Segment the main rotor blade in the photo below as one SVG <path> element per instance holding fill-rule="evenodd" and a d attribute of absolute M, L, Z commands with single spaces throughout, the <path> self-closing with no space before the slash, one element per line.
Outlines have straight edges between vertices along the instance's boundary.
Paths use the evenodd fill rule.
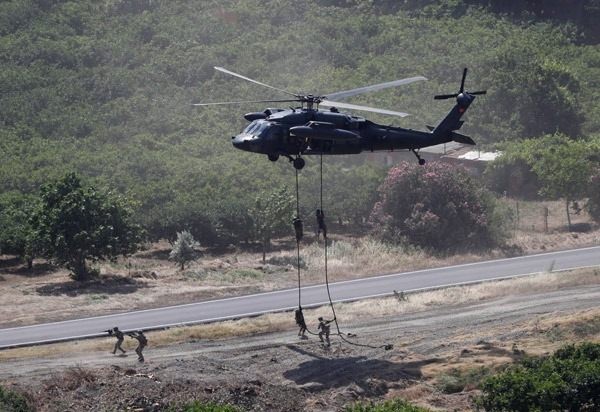
<path fill-rule="evenodd" d="M 467 68 L 464 68 L 463 74 L 461 82 L 460 90 L 459 93 L 463 93 L 464 89 L 464 86 L 467 73 Z"/>
<path fill-rule="evenodd" d="M 458 96 L 458 94 L 446 94 L 444 95 L 435 95 L 434 98 L 435 99 L 437 100 L 446 99 L 454 98 Z"/>
<path fill-rule="evenodd" d="M 326 95 L 327 98 L 332 99 L 343 99 L 352 96 L 368 92 L 380 90 L 387 88 L 408 84 L 418 81 L 427 80 L 427 78 L 421 76 L 412 77 L 378 84 L 363 87 L 349 90 L 331 93 Z"/>
<path fill-rule="evenodd" d="M 297 95 L 295 94 L 282 89 L 277 88 L 261 82 L 252 79 L 242 75 L 236 73 L 221 67 L 217 67 L 215 66 L 214 68 L 219 71 L 245 80 L 265 87 L 282 92 L 283 93 L 297 97 Z"/>
<path fill-rule="evenodd" d="M 374 108 L 366 106 L 352 104 L 328 100 L 324 100 L 319 104 L 325 106 L 330 107 L 334 106 L 335 107 L 341 108 L 358 110 L 377 113 L 397 116 L 401 117 L 405 117 L 410 115 L 408 113 L 392 111 L 384 109 Z"/>
<path fill-rule="evenodd" d="M 193 103 L 192 106 L 202 106 L 223 105 L 237 104 L 252 103 L 259 103 L 282 102 L 296 102 L 299 100 L 295 99 L 282 99 L 278 100 L 264 100 L 242 101 L 221 102 L 199 103 Z"/>
<path fill-rule="evenodd" d="M 468 92 L 469 94 L 474 95 L 483 95 L 487 94 L 487 90 L 483 90 L 485 91 Z"/>

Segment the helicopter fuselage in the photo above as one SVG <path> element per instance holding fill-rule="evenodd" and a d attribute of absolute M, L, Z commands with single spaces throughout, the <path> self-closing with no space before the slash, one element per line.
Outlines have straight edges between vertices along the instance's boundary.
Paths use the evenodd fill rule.
<path fill-rule="evenodd" d="M 268 109 L 260 113 L 248 113 L 246 119 L 254 119 L 240 134 L 232 138 L 232 143 L 236 148 L 251 152 L 266 154 L 271 157 L 282 156 L 323 154 L 328 155 L 353 154 L 370 151 L 414 150 L 452 140 L 447 136 L 435 135 L 431 133 L 396 127 L 381 125 L 357 116 L 341 113 L 336 110 L 302 109 Z"/>

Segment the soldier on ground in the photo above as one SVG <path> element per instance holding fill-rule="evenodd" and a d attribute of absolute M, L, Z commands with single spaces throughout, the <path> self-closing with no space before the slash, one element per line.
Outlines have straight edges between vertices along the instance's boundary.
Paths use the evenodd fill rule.
<path fill-rule="evenodd" d="M 129 336 L 137 340 L 138 340 L 138 345 L 135 351 L 137 353 L 139 362 L 144 362 L 144 357 L 142 353 L 143 349 L 144 349 L 148 342 L 146 337 L 141 330 L 137 332 L 132 332 L 128 333 Z"/>
<path fill-rule="evenodd" d="M 325 335 L 325 340 L 327 344 L 327 346 L 330 346 L 330 338 L 329 340 L 330 328 L 329 323 L 333 322 L 334 319 L 330 320 L 324 320 L 322 316 L 318 318 L 319 322 L 318 328 L 319 332 L 318 334 L 322 343 L 325 343 L 323 339 L 323 335 Z"/>
<path fill-rule="evenodd" d="M 117 339 L 117 341 L 112 352 L 114 354 L 116 353 L 117 349 L 121 351 L 122 353 L 126 353 L 126 352 L 121 346 L 124 340 L 124 336 L 123 332 L 119 330 L 119 328 L 115 326 L 113 329 L 110 329 L 106 331 L 110 335 L 114 335 Z"/>
<path fill-rule="evenodd" d="M 300 329 L 299 328 L 298 336 L 301 336 L 304 340 L 306 337 L 305 333 L 307 329 L 307 328 L 303 314 L 302 308 L 300 306 L 295 312 L 295 318 L 296 322 Z"/>

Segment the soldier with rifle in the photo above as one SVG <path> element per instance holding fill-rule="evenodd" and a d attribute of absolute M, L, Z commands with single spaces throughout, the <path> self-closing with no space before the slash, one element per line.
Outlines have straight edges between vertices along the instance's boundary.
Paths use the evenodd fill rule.
<path fill-rule="evenodd" d="M 122 353 L 126 353 L 126 352 L 121 346 L 124 340 L 124 336 L 123 332 L 119 330 L 119 328 L 115 326 L 113 329 L 106 330 L 107 333 L 112 336 L 113 334 L 117 339 L 117 341 L 112 352 L 114 354 L 116 353 L 117 349 L 121 351 Z"/>

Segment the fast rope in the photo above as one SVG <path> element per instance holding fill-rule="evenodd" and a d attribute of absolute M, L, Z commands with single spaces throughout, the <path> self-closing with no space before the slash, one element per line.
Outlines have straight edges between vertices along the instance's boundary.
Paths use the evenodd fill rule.
<path fill-rule="evenodd" d="M 296 235 L 297 253 L 297 265 L 298 287 L 298 306 L 301 311 L 301 289 L 300 252 L 300 242 L 303 236 L 302 221 L 300 218 L 299 195 L 299 188 L 298 169 L 295 169 L 296 187 L 296 216 L 293 222 L 294 227 Z"/>
<path fill-rule="evenodd" d="M 324 244 L 324 267 L 326 288 L 330 307 L 333 315 L 333 320 L 336 326 L 337 333 L 332 334 L 339 336 L 341 340 L 351 345 L 376 349 L 382 348 L 386 350 L 392 349 L 394 345 L 388 344 L 377 346 L 355 342 L 348 340 L 340 329 L 330 291 L 328 275 L 328 251 L 327 228 L 324 221 L 323 196 L 323 155 L 321 152 L 320 159 L 320 209 L 317 210 L 317 214 L 318 233 L 323 232 Z M 296 236 L 297 250 L 298 296 L 298 310 L 301 314 L 302 310 L 301 301 L 301 297 L 300 242 L 303 236 L 303 224 L 300 218 L 299 195 L 299 188 L 298 169 L 296 169 L 296 216 L 293 221 Z M 309 333 L 313 335 L 318 335 L 318 333 L 312 332 L 304 324 L 304 329 Z"/>
<path fill-rule="evenodd" d="M 301 266 L 300 247 L 300 243 L 303 237 L 303 223 L 300 217 L 299 194 L 299 184 L 298 169 L 295 169 L 296 191 L 296 216 L 293 220 L 293 224 L 295 232 L 297 251 L 297 263 L 298 297 L 298 309 L 296 312 L 296 321 L 301 320 L 302 325 L 300 325 L 307 333 L 314 335 L 319 335 L 307 328 L 302 312 L 301 299 Z"/>
<path fill-rule="evenodd" d="M 351 345 L 376 349 L 382 348 L 386 350 L 392 349 L 394 345 L 388 344 L 377 346 L 350 341 L 343 335 L 345 335 L 340 329 L 330 291 L 328 276 L 328 252 L 327 229 L 324 220 L 323 197 L 323 155 L 321 152 L 320 159 L 320 209 L 321 217 L 317 216 L 319 228 L 319 230 L 323 229 L 324 245 L 324 267 L 326 287 L 329 301 L 333 316 L 333 320 L 336 326 L 337 332 L 335 335 L 339 336 L 341 340 Z"/>

